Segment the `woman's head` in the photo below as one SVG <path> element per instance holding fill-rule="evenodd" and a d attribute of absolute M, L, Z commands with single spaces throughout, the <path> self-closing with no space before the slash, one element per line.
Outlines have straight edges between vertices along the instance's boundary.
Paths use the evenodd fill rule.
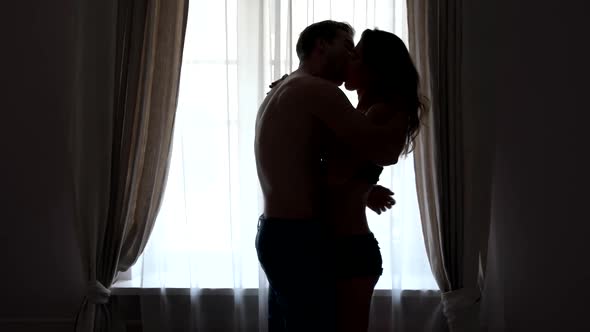
<path fill-rule="evenodd" d="M 419 76 L 408 51 L 402 40 L 394 34 L 376 29 L 372 30 L 367 29 L 362 33 L 361 38 L 355 49 L 355 57 L 351 63 L 345 87 L 349 90 L 358 90 L 382 101 L 401 99 L 408 107 L 404 108 L 408 115 L 408 128 L 404 150 L 406 154 L 412 151 L 415 138 L 419 130 L 421 114 L 424 110 L 420 88 Z"/>

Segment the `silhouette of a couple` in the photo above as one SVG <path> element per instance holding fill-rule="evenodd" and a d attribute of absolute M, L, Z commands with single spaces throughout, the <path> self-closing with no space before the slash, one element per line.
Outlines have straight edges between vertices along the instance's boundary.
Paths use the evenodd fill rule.
<path fill-rule="evenodd" d="M 383 167 L 395 164 L 399 156 L 411 152 L 420 124 L 420 116 L 424 109 L 419 90 L 419 76 L 404 43 L 394 34 L 378 30 L 365 30 L 356 46 L 353 41 L 354 29 L 343 22 L 323 21 L 309 26 L 301 33 L 296 46 L 300 64 L 298 69 L 274 83 L 259 109 L 256 120 L 255 151 L 258 175 L 264 198 L 264 211 L 258 222 L 256 245 L 259 261 L 269 281 L 269 331 L 367 331 L 371 299 L 376 284 L 382 272 L 382 261 L 378 243 L 368 226 L 365 212 L 367 206 L 379 214 L 394 205 L 393 192 L 376 184 Z M 346 89 L 358 92 L 358 106 L 354 107 L 339 87 L 344 82 Z"/>

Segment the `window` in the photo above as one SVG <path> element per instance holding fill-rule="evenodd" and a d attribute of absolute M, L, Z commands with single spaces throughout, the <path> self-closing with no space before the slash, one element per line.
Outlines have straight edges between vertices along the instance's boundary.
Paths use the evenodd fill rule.
<path fill-rule="evenodd" d="M 405 0 L 361 1 L 329 1 L 229 0 L 225 1 L 192 1 L 189 13 L 171 163 L 166 190 L 158 219 L 143 255 L 132 269 L 133 285 L 139 287 L 198 288 L 257 288 L 265 285 L 264 276 L 259 268 L 254 245 L 256 226 L 262 203 L 255 167 L 253 148 L 255 115 L 259 104 L 272 81 L 296 68 L 298 63 L 294 47 L 299 33 L 308 24 L 326 19 L 350 22 L 357 31 L 356 42 L 365 28 L 378 28 L 397 33 L 406 41 Z M 413 160 L 410 156 L 384 171 L 380 183 L 392 189 L 398 204 L 388 213 L 379 216 L 369 211 L 370 225 L 380 243 L 384 262 L 384 274 L 377 285 L 377 289 L 437 289 L 425 254 L 415 190 Z M 356 94 L 346 92 L 355 106 Z"/>

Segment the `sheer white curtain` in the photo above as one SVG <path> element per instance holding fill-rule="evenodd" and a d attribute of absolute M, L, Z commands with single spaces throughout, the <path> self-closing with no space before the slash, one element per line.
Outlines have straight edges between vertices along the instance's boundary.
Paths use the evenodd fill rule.
<path fill-rule="evenodd" d="M 171 295 L 173 289 L 190 289 L 191 300 L 185 312 L 193 317 L 185 326 L 192 328 L 207 326 L 226 328 L 228 323 L 236 330 L 265 329 L 267 281 L 258 263 L 254 245 L 257 221 L 261 211 L 261 196 L 256 174 L 253 150 L 255 113 L 271 82 L 296 69 L 298 62 L 294 47 L 300 32 L 311 23 L 327 19 L 346 21 L 357 30 L 356 42 L 365 28 L 376 28 L 393 32 L 407 41 L 405 0 L 356 1 L 352 0 L 294 0 L 290 1 L 270 0 L 192 0 L 190 3 L 171 165 L 162 207 L 151 237 L 143 255 L 132 269 L 132 286 L 159 289 L 162 294 Z M 437 289 L 426 257 L 415 190 L 413 159 L 410 155 L 393 167 L 386 168 L 379 183 L 394 190 L 397 204 L 390 212 L 378 216 L 369 211 L 370 226 L 380 244 L 384 261 L 384 273 L 377 286 L 380 295 L 399 299 L 400 290 L 417 289 Z M 224 289 L 232 304 L 227 306 L 230 314 L 213 321 L 207 316 L 206 294 L 224 294 Z M 151 309 L 160 310 L 159 317 L 165 319 L 168 312 L 177 312 L 169 300 L 161 300 Z M 355 106 L 356 93 L 346 92 Z M 144 308 L 144 316 L 155 317 Z M 258 299 L 250 304 L 249 295 Z"/>

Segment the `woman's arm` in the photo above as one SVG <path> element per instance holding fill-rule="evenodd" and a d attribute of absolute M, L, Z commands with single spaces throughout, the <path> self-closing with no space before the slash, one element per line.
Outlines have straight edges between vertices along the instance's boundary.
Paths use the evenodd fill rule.
<path fill-rule="evenodd" d="M 393 119 L 399 125 L 396 137 L 396 151 L 398 151 L 396 155 L 398 157 L 403 149 L 405 142 L 405 137 L 407 125 L 407 118 L 404 112 L 399 110 L 395 110 L 392 105 L 378 104 L 370 108 L 366 113 L 366 115 L 372 122 L 377 124 L 389 121 Z M 371 189 L 367 201 L 367 207 L 379 214 L 391 208 L 395 204 L 395 200 L 393 198 L 393 192 L 386 188 L 375 184 Z"/>
<path fill-rule="evenodd" d="M 349 146 L 358 155 L 379 165 L 390 165 L 394 163 L 392 157 L 395 153 L 397 148 L 394 143 L 397 132 L 397 124 L 386 122 L 377 125 L 373 123 L 353 107 L 344 93 L 335 84 L 316 78 L 305 78 L 306 82 L 300 82 L 297 87 L 291 90 L 289 96 L 290 100 L 298 100 L 299 104 L 295 107 L 306 110 L 313 116 L 329 128 L 339 142 Z"/>
<path fill-rule="evenodd" d="M 370 190 L 369 194 L 367 198 L 367 207 L 374 211 L 375 213 L 380 214 L 391 208 L 396 202 L 393 197 L 394 193 L 389 189 L 379 185 L 374 185 Z"/>

